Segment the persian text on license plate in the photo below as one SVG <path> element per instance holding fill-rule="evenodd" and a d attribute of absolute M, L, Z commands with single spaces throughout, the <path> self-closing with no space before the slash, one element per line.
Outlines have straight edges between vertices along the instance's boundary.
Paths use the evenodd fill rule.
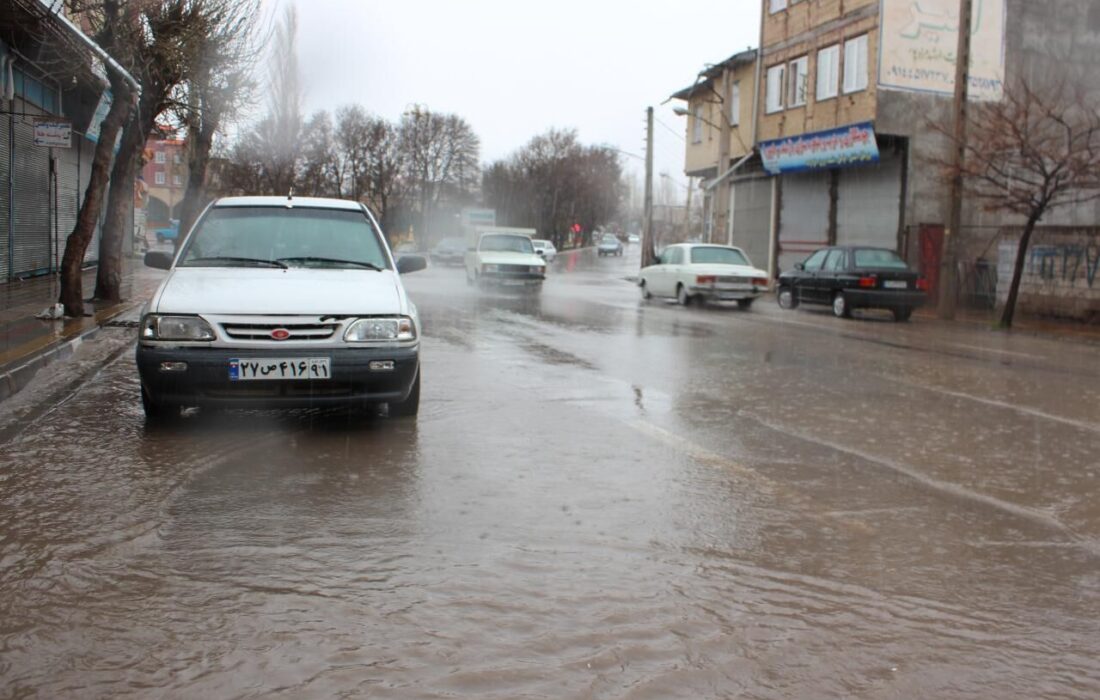
<path fill-rule="evenodd" d="M 904 289 L 908 288 L 908 283 L 903 280 L 888 280 L 883 283 L 884 288 L 893 289 Z"/>
<path fill-rule="evenodd" d="M 233 358 L 229 360 L 229 380 L 234 381 L 267 380 L 327 380 L 331 378 L 330 358 Z"/>

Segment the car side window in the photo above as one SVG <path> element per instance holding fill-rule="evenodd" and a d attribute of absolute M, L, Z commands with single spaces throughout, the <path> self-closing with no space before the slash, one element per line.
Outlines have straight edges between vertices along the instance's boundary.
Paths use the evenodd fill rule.
<path fill-rule="evenodd" d="M 840 271 L 844 269 L 845 251 L 841 250 L 832 250 L 829 254 L 822 269 L 828 271 Z"/>
<path fill-rule="evenodd" d="M 681 249 L 677 248 L 671 248 L 666 250 L 662 256 L 662 263 L 670 265 L 673 264 L 679 264 L 681 261 Z"/>
<path fill-rule="evenodd" d="M 826 256 L 830 252 L 827 248 L 816 252 L 804 261 L 804 269 L 808 271 L 816 271 L 821 269 Z"/>

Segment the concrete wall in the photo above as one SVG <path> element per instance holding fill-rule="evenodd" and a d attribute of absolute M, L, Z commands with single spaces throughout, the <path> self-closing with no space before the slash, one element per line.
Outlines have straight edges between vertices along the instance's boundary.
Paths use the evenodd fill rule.
<path fill-rule="evenodd" d="M 1089 322 L 1100 322 L 1100 228 L 1058 227 L 1046 227 L 1035 230 L 1028 250 L 1024 272 L 1021 283 L 1017 309 L 1022 312 L 1040 315 L 1071 318 Z M 999 305 L 1003 305 L 1007 297 L 1014 267 L 1020 233 L 1019 229 L 1005 229 L 998 246 L 997 273 L 997 300 Z"/>

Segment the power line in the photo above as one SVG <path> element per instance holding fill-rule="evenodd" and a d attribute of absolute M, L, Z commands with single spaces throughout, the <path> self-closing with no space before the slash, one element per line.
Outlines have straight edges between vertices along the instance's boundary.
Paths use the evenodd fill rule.
<path fill-rule="evenodd" d="M 679 131 L 674 129 L 658 118 L 654 118 L 656 122 L 678 138 L 682 141 L 686 143 L 686 139 L 683 134 Z"/>

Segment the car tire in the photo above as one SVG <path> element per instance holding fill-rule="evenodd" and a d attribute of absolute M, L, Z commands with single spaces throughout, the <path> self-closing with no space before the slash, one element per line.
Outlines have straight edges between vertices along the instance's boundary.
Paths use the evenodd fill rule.
<path fill-rule="evenodd" d="M 753 298 L 746 298 L 737 300 L 737 305 L 740 310 L 746 311 L 750 310 L 753 304 L 754 300 Z"/>
<path fill-rule="evenodd" d="M 648 290 L 645 279 L 642 279 L 639 284 L 641 295 L 643 300 L 648 300 L 652 298 L 652 294 Z"/>
<path fill-rule="evenodd" d="M 145 417 L 147 423 L 155 423 L 159 424 L 166 423 L 179 416 L 180 412 L 179 406 L 160 402 L 150 395 L 146 388 L 142 385 L 141 392 L 142 407 Z"/>
<path fill-rule="evenodd" d="M 682 284 L 677 284 L 677 301 L 679 305 L 686 307 L 692 306 L 692 297 L 687 292 L 686 287 Z"/>
<path fill-rule="evenodd" d="M 893 315 L 896 322 L 908 322 L 914 309 L 907 307 L 892 310 Z"/>
<path fill-rule="evenodd" d="M 793 289 L 788 286 L 781 286 L 778 291 L 777 296 L 777 302 L 780 307 L 785 310 L 793 310 L 798 307 L 799 301 Z"/>
<path fill-rule="evenodd" d="M 851 309 L 844 292 L 837 292 L 834 296 L 832 303 L 833 314 L 838 318 L 851 318 Z"/>
<path fill-rule="evenodd" d="M 391 417 L 416 417 L 418 413 L 420 396 L 420 386 L 421 380 L 419 367 L 408 397 L 404 401 L 398 402 L 390 402 L 388 405 L 388 415 Z"/>

